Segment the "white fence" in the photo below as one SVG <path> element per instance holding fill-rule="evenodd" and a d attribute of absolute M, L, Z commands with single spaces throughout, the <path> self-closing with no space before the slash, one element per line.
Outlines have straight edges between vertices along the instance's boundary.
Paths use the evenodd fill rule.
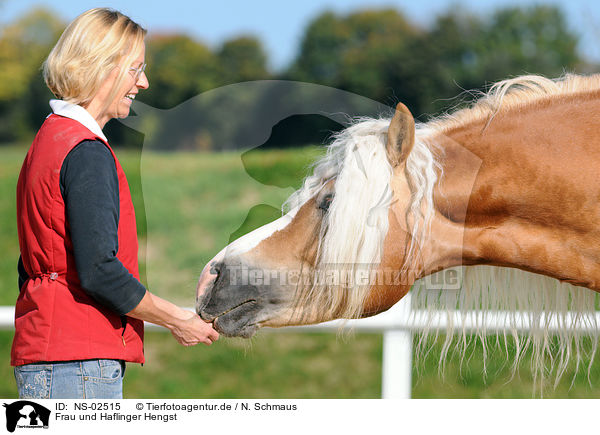
<path fill-rule="evenodd" d="M 382 398 L 391 399 L 407 399 L 411 397 L 412 351 L 413 331 L 424 329 L 426 316 L 411 308 L 411 294 L 409 293 L 399 302 L 389 310 L 376 316 L 364 319 L 345 321 L 332 321 L 315 325 L 276 329 L 271 330 L 281 332 L 318 331 L 338 332 L 340 328 L 351 328 L 356 331 L 383 333 L 382 390 Z M 476 325 L 485 327 L 486 331 L 490 333 L 505 330 L 509 324 L 503 320 L 510 318 L 501 314 L 497 316 L 488 316 L 484 319 L 476 312 L 463 314 L 456 312 L 450 320 L 456 325 L 464 326 L 467 331 L 475 329 Z M 14 307 L 0 307 L 0 329 L 13 329 Z M 447 312 L 441 312 L 427 323 L 432 328 L 445 329 L 449 320 Z M 517 325 L 517 329 L 522 330 L 530 329 L 527 316 L 523 316 L 521 323 Z M 550 323 L 549 331 L 558 331 L 559 325 L 556 321 Z M 146 323 L 146 327 L 155 330 L 166 330 L 155 325 Z M 596 324 L 600 324 L 600 312 L 596 312 Z"/>

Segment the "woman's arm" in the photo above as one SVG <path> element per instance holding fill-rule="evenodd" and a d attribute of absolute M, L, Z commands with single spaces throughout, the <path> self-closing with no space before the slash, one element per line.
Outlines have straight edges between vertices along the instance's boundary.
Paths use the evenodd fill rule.
<path fill-rule="evenodd" d="M 204 322 L 195 313 L 181 308 L 151 293 L 131 274 L 127 270 L 116 256 L 118 251 L 119 196 L 118 181 L 114 159 L 106 146 L 99 141 L 84 141 L 72 150 L 67 157 L 61 169 L 61 190 L 66 205 L 75 260 L 79 278 L 85 291 L 97 301 L 120 314 L 129 316 L 163 326 L 169 329 L 179 343 L 187 346 L 202 343 L 210 344 L 218 338 L 218 334 L 209 323 Z"/>
<path fill-rule="evenodd" d="M 70 235 L 76 267 L 81 286 L 95 300 L 121 315 L 127 313 L 139 303 L 146 291 L 145 287 L 128 271 L 117 257 L 118 248 L 119 200 L 119 185 L 114 159 L 110 151 L 101 141 L 83 141 L 68 154 L 63 163 L 60 174 L 60 186 L 66 209 Z"/>

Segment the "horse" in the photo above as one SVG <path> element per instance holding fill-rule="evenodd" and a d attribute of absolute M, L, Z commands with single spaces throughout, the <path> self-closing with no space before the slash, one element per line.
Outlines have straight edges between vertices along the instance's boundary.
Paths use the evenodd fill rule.
<path fill-rule="evenodd" d="M 593 360 L 598 336 L 595 314 L 596 295 L 600 290 L 600 77 L 568 74 L 554 80 L 531 74 L 497 82 L 469 105 L 417 124 L 408 108 L 399 102 L 392 117 L 362 118 L 333 136 L 324 156 L 314 166 L 302 185 L 284 204 L 282 217 L 239 238 L 221 250 L 204 268 L 197 284 L 196 312 L 225 336 L 251 337 L 260 327 L 279 327 L 372 316 L 389 309 L 413 288 L 423 290 L 423 279 L 453 268 L 465 272 L 460 289 L 422 297 L 426 309 L 433 313 L 437 309 L 475 311 L 485 316 L 508 315 L 508 329 L 500 333 L 515 340 L 514 368 L 528 347 L 532 352 L 535 377 L 556 369 L 557 382 L 571 358 Z M 450 322 L 442 352 L 447 353 L 458 326 Z M 528 317 L 530 328 L 523 337 L 518 325 L 522 316 Z M 561 325 L 556 339 L 550 339 L 548 331 L 552 321 Z M 485 339 L 484 321 L 474 334 Z M 589 349 L 583 345 L 587 337 L 592 344 Z M 464 337 L 455 341 L 464 348 Z"/>

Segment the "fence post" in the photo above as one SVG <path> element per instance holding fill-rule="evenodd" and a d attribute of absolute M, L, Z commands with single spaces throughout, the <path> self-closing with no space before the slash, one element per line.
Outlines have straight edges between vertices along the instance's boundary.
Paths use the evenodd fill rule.
<path fill-rule="evenodd" d="M 383 334 L 382 379 L 382 398 L 387 399 L 410 399 L 412 387 L 412 332 L 407 328 L 402 329 L 394 329 L 386 330 Z M 395 311 L 395 320 L 402 325 L 408 325 L 411 308 L 411 296 L 410 292 L 397 304 L 401 307 L 394 307 Z"/>

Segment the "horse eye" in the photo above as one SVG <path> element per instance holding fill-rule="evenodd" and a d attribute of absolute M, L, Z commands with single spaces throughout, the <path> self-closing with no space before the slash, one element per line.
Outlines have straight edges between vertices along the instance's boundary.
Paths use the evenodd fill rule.
<path fill-rule="evenodd" d="M 333 200 L 333 194 L 328 194 L 324 196 L 319 205 L 318 208 L 326 212 L 327 211 L 328 211 L 330 205 Z"/>

